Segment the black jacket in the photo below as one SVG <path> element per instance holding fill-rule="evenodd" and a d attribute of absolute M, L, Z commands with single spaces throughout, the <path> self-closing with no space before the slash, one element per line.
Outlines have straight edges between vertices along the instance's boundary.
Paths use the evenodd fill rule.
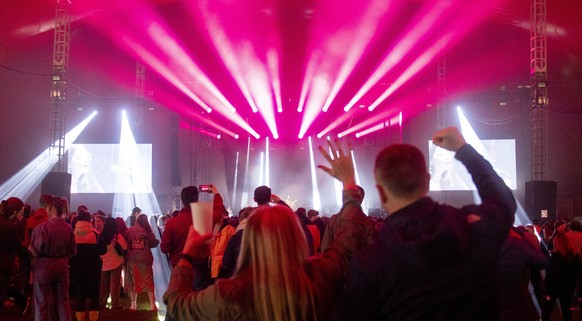
<path fill-rule="evenodd" d="M 222 266 L 219 274 L 219 278 L 228 278 L 232 276 L 236 270 L 236 266 L 240 250 L 242 239 L 244 229 L 240 229 L 233 235 L 229 241 L 224 253 L 223 257 Z"/>
<path fill-rule="evenodd" d="M 498 278 L 500 317 L 499 321 L 524 321 L 539 320 L 540 316 L 534 305 L 529 289 L 530 279 L 530 270 L 535 271 L 537 273 L 548 265 L 548 260 L 539 247 L 535 248 L 530 245 L 523 237 L 514 232 L 511 233 L 502 246 L 500 258 L 498 264 Z"/>
<path fill-rule="evenodd" d="M 500 249 L 508 234 L 516 207 L 515 201 L 511 191 L 494 171 L 489 163 L 468 144 L 457 151 L 456 156 L 467 168 L 477 187 L 483 204 L 466 206 L 460 209 L 437 203 L 426 197 L 390 215 L 386 220 L 378 241 L 359 252 L 352 262 L 348 287 L 350 320 L 498 320 L 496 270 Z"/>

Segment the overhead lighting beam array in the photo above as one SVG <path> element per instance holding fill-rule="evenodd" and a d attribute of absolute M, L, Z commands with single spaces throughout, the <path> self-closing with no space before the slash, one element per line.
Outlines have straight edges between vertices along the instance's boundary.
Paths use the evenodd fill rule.
<path fill-rule="evenodd" d="M 101 29 L 105 31 L 118 46 L 144 62 L 149 68 L 157 73 L 194 102 L 203 108 L 205 112 L 210 113 L 215 110 L 227 119 L 242 128 L 255 138 L 261 137 L 237 112 L 234 107 L 192 58 L 183 45 L 179 43 L 178 37 L 170 31 L 168 27 L 163 24 L 163 20 L 157 15 L 149 5 L 139 0 L 127 0 L 131 2 L 121 7 L 119 14 L 124 18 L 116 19 L 109 19 L 105 28 L 100 21 L 95 22 Z M 179 109 L 180 113 L 187 113 L 191 106 L 187 106 L 187 109 Z M 115 7 L 115 2 L 110 5 Z M 146 30 L 145 36 L 142 30 Z M 135 12 L 141 13 L 137 16 Z"/>

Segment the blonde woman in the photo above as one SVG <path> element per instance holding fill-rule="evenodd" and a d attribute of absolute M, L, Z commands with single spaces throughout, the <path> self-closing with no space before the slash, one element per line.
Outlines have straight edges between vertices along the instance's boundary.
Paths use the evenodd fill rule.
<path fill-rule="evenodd" d="M 335 158 L 325 155 L 332 167 L 323 169 L 344 183 L 344 203 L 338 222 L 338 230 L 327 251 L 316 257 L 308 257 L 308 247 L 305 235 L 296 215 L 290 208 L 281 205 L 259 207 L 250 215 L 243 235 L 240 254 L 234 276 L 229 279 L 220 279 L 214 284 L 201 291 L 193 291 L 192 286 L 197 267 L 207 263 L 212 234 L 201 236 L 191 228 L 180 260 L 173 271 L 168 290 L 164 296 L 168 314 L 177 320 L 222 320 L 227 319 L 269 321 L 294 320 L 329 320 L 331 306 L 343 286 L 346 270 L 352 255 L 365 241 L 365 217 L 359 204 L 362 195 L 354 183 L 354 172 L 350 156 L 338 145 L 333 147 Z"/>

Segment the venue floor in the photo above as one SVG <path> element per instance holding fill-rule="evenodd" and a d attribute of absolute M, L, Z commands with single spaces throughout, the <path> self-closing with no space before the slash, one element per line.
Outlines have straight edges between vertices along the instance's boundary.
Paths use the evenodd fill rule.
<path fill-rule="evenodd" d="M 159 315 L 156 312 L 148 311 L 149 305 L 147 297 L 145 294 L 138 296 L 138 310 L 120 309 L 100 311 L 99 321 L 163 321 L 164 317 Z M 7 305 L 0 319 L 4 321 L 33 321 L 34 319 L 33 310 L 31 309 L 23 316 L 20 315 L 18 309 L 13 305 Z M 578 310 L 572 310 L 572 321 L 582 321 L 582 312 Z M 561 317 L 558 306 L 553 310 L 551 321 L 560 321 Z M 125 297 L 121 297 L 121 302 L 123 306 L 129 306 L 129 298 Z M 74 307 L 74 299 L 72 299 L 70 304 Z M 75 317 L 73 317 L 73 321 L 76 321 Z"/>

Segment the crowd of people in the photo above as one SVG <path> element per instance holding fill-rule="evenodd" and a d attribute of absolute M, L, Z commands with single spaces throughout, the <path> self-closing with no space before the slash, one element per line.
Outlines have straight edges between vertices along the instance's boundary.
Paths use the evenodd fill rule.
<path fill-rule="evenodd" d="M 516 205 L 512 192 L 484 158 L 467 143 L 456 128 L 446 128 L 433 136 L 434 144 L 452 152 L 467 167 L 483 202 L 458 208 L 434 202 L 428 195 L 430 177 L 422 152 L 412 145 L 396 144 L 387 147 L 377 155 L 373 174 L 385 217 L 373 218 L 364 214 L 361 207 L 366 192 L 356 184 L 351 156 L 337 141 L 319 150 L 328 163 L 318 167 L 343 184 L 343 204 L 338 214 L 323 218 L 316 209 L 292 208 L 265 185 L 254 189 L 254 205 L 241 209 L 236 216 L 230 217 L 219 192 L 213 184 L 212 232 L 202 235 L 194 228 L 190 203 L 198 202 L 200 192 L 196 186 L 187 186 L 181 190 L 182 208 L 170 214 L 149 217 L 136 206 L 126 220 L 98 210 L 92 214 L 84 204 L 71 212 L 67 199 L 43 194 L 35 210 L 14 196 L 2 201 L 0 211 L 0 303 L 16 305 L 23 314 L 33 306 L 35 320 L 97 321 L 103 309 L 137 309 L 137 295 L 146 292 L 151 312 L 158 309 L 154 289 L 152 249 L 158 246 L 172 268 L 171 278 L 163 298 L 167 309 L 166 320 L 436 320 L 549 320 L 557 304 L 563 320 L 571 320 L 572 303 L 582 306 L 582 282 L 581 274 L 582 226 L 578 221 L 550 221 L 542 225 L 512 226 Z M 129 295 L 129 306 L 123 306 L 119 297 Z M 72 308 L 70 296 L 75 298 Z"/>

